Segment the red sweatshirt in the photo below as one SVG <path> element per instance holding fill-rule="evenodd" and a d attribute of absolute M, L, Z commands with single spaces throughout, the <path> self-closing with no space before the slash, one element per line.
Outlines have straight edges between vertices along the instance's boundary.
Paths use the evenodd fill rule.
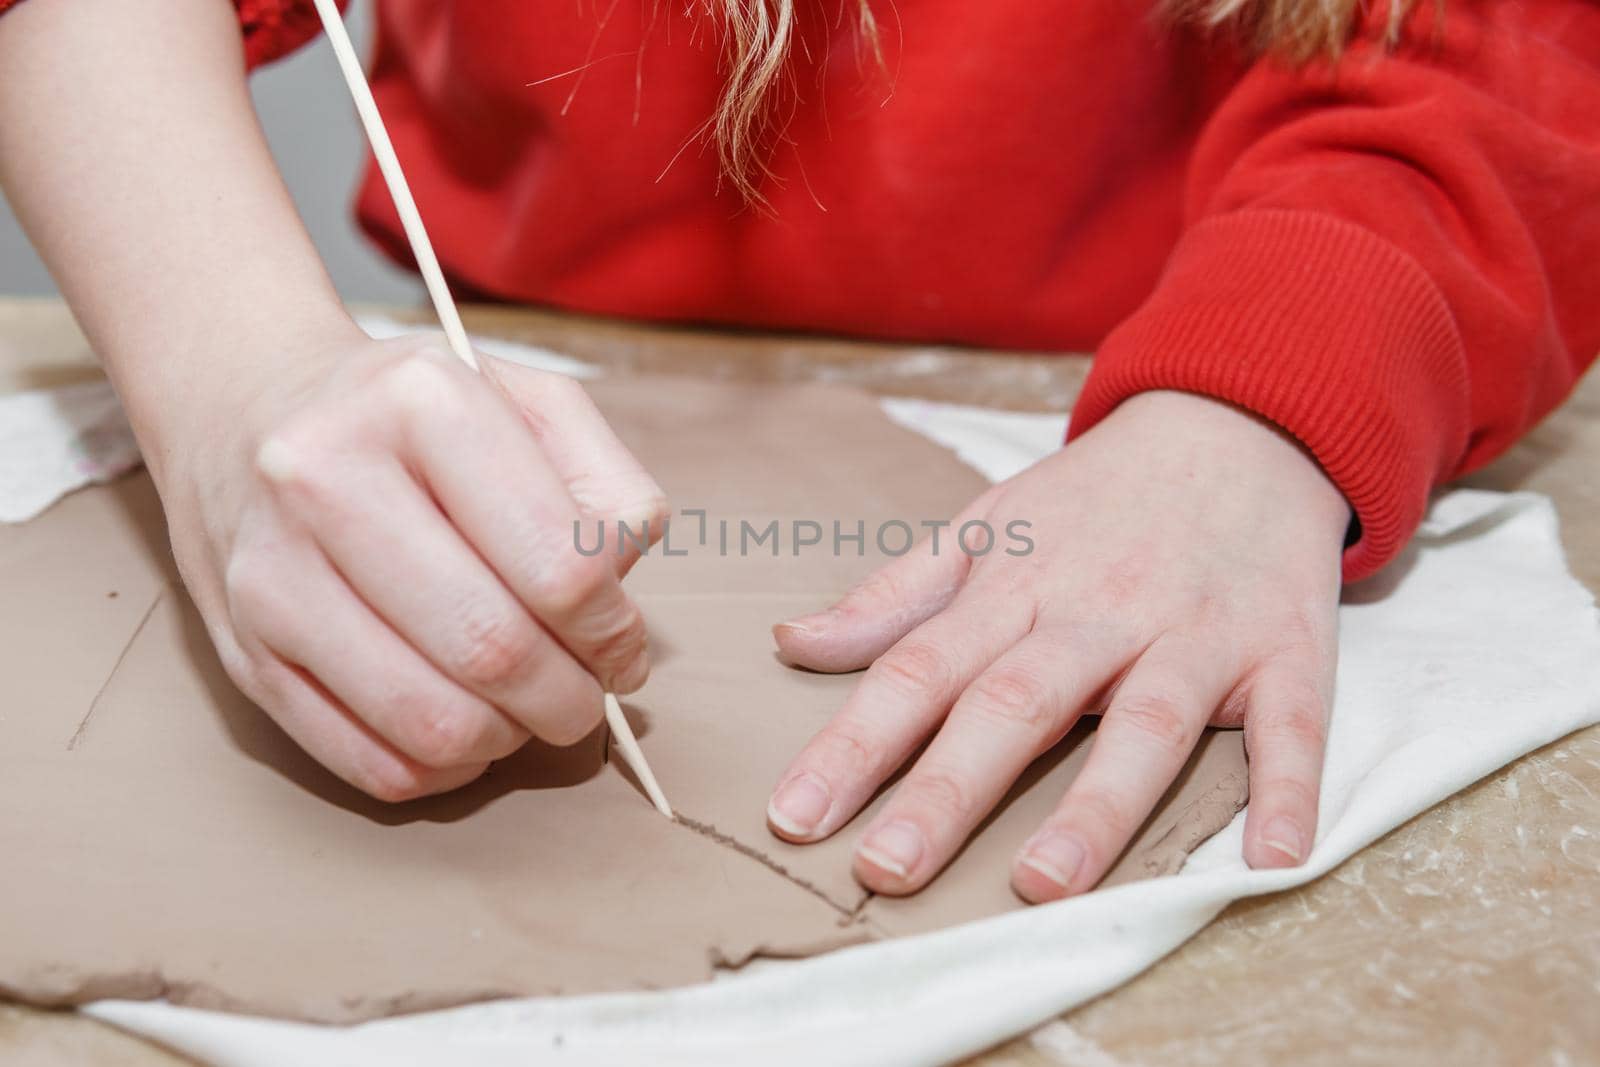
<path fill-rule="evenodd" d="M 802 4 L 782 136 L 761 186 L 771 211 L 748 210 L 719 178 L 715 153 L 697 139 L 721 88 L 717 24 L 684 2 L 583 3 L 567 0 L 383 0 L 373 85 L 448 275 L 469 293 L 620 315 L 995 346 L 1098 352 L 1071 427 L 1080 436 L 1135 392 L 1171 388 L 1216 396 L 1257 412 L 1302 440 L 1356 509 L 1362 535 L 1345 556 L 1346 578 L 1362 578 L 1394 556 L 1419 522 L 1430 487 L 1493 458 L 1563 398 L 1600 347 L 1600 4 L 1590 0 L 1444 0 L 1444 18 L 1422 0 L 1392 55 L 1370 43 L 1387 14 L 1380 1 L 1342 62 L 1297 71 L 1152 22 L 1148 0 L 904 0 L 878 4 L 888 74 L 858 58 L 853 23 L 832 0 Z M 270 60 L 309 38 L 318 24 L 307 0 L 238 0 L 251 64 Z M 362 224 L 396 259 L 408 260 L 400 225 L 379 179 L 369 171 L 358 202 Z"/>

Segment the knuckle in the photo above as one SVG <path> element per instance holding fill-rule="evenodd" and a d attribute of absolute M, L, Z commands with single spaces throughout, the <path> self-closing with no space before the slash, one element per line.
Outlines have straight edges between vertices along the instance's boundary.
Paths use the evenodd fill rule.
<path fill-rule="evenodd" d="M 858 775 L 876 768 L 880 761 L 877 755 L 879 747 L 852 725 L 840 723 L 831 726 L 818 735 L 813 742 L 811 763 L 832 773 L 841 773 L 845 775 Z"/>
<path fill-rule="evenodd" d="M 548 369 L 517 363 L 497 363 L 491 365 L 495 376 L 503 380 L 509 378 L 507 392 L 521 402 L 543 406 L 552 400 L 587 400 L 587 393 L 576 379 L 570 375 Z"/>
<path fill-rule="evenodd" d="M 1291 807 L 1298 812 L 1315 812 L 1319 799 L 1317 791 L 1308 783 L 1296 778 L 1281 775 L 1268 778 L 1254 786 L 1257 799 Z"/>
<path fill-rule="evenodd" d="M 1150 553 L 1142 545 L 1136 545 L 1106 565 L 1101 574 L 1101 598 L 1107 603 L 1139 602 L 1144 591 L 1148 586 L 1153 565 Z"/>
<path fill-rule="evenodd" d="M 584 605 L 590 603 L 606 589 L 613 577 L 610 561 L 599 555 L 587 557 L 574 553 L 564 555 L 559 566 L 550 568 L 543 574 L 535 578 L 536 599 L 544 609 L 559 617 L 575 615 Z"/>
<path fill-rule="evenodd" d="M 1168 651 L 1181 650 L 1205 656 L 1226 656 L 1229 651 L 1227 644 L 1217 640 L 1217 636 L 1241 633 L 1247 630 L 1241 618 L 1241 609 L 1236 600 L 1210 587 L 1204 587 L 1189 594 L 1192 598 L 1187 607 L 1187 620 L 1182 629 L 1166 633 L 1160 642 Z"/>
<path fill-rule="evenodd" d="M 256 664 L 253 660 L 235 640 L 214 641 L 220 662 L 227 676 L 247 695 L 254 697 L 255 693 L 264 691 Z"/>
<path fill-rule="evenodd" d="M 292 689 L 293 669 L 274 657 L 271 653 L 262 650 L 258 652 L 243 652 L 240 675 L 230 675 L 243 692 L 273 719 L 283 725 L 283 717 L 293 709 Z"/>
<path fill-rule="evenodd" d="M 1125 837 L 1142 821 L 1131 814 L 1128 804 L 1103 790 L 1088 790 L 1074 798 L 1068 809 L 1066 818 L 1074 827 L 1081 828 L 1085 842 L 1097 842 Z"/>
<path fill-rule="evenodd" d="M 267 481 L 275 485 L 290 482 L 305 465 L 299 441 L 292 435 L 283 431 L 276 431 L 265 437 L 255 451 L 253 462 L 256 472 Z"/>
<path fill-rule="evenodd" d="M 1276 630 L 1285 650 L 1309 650 L 1319 647 L 1324 629 L 1317 616 L 1307 607 L 1294 606 L 1285 610 L 1277 622 Z"/>
<path fill-rule="evenodd" d="M 266 653 L 252 654 L 230 635 L 222 639 L 213 639 L 224 672 L 242 694 L 276 720 L 285 702 L 281 686 L 275 676 L 274 665 L 267 660 Z"/>
<path fill-rule="evenodd" d="M 462 385 L 445 355 L 431 345 L 414 347 L 396 358 L 379 376 L 379 383 L 385 397 L 400 410 L 411 414 L 448 413 L 459 400 Z"/>
<path fill-rule="evenodd" d="M 554 371 L 537 371 L 541 396 L 547 404 L 568 408 L 577 407 L 593 412 L 598 412 L 598 408 L 590 394 L 581 381 L 568 374 Z"/>
<path fill-rule="evenodd" d="M 572 389 L 577 384 L 565 376 L 546 372 L 529 370 L 526 376 L 521 378 L 523 384 L 513 392 L 508 391 L 507 395 L 527 429 L 536 440 L 544 441 L 556 435 L 556 421 L 547 413 L 555 408 L 579 402 Z M 587 401 L 587 393 L 582 398 Z"/>
<path fill-rule="evenodd" d="M 916 806 L 930 809 L 940 816 L 953 822 L 960 822 L 968 818 L 972 811 L 973 802 L 970 790 L 959 776 L 944 768 L 928 769 L 908 779 L 903 788 L 906 794 L 905 800 Z"/>
<path fill-rule="evenodd" d="M 269 568 L 256 553 L 240 552 L 228 560 L 223 575 L 223 586 L 230 613 L 235 619 L 248 620 L 255 618 L 274 600 L 277 587 Z"/>
<path fill-rule="evenodd" d="M 837 606 L 837 610 L 852 614 L 878 611 L 899 603 L 902 598 L 902 591 L 898 582 L 888 571 L 881 569 L 870 574 L 847 593 Z"/>
<path fill-rule="evenodd" d="M 637 492 L 625 503 L 616 508 L 617 516 L 624 519 L 631 515 L 638 521 L 647 522 L 650 532 L 659 533 L 663 523 L 670 515 L 671 507 L 665 492 L 644 474 L 641 468 L 641 477 L 648 481 L 648 486 Z"/>
<path fill-rule="evenodd" d="M 1283 711 L 1265 716 L 1259 728 L 1265 739 L 1291 744 L 1296 747 L 1322 751 L 1327 742 L 1327 723 L 1319 704 L 1294 703 Z"/>
<path fill-rule="evenodd" d="M 266 437 L 256 451 L 254 465 L 257 472 L 282 499 L 303 505 L 314 506 L 331 502 L 337 490 L 335 474 L 337 447 L 322 440 L 318 431 L 313 428 L 299 426 L 282 429 Z"/>
<path fill-rule="evenodd" d="M 384 803 L 399 804 L 425 796 L 431 791 L 423 777 L 402 765 L 383 762 L 362 769 L 355 784 L 365 793 Z"/>
<path fill-rule="evenodd" d="M 497 615 L 470 621 L 459 628 L 461 642 L 451 655 L 449 664 L 452 674 L 471 688 L 495 690 L 505 687 L 520 678 L 527 668 L 536 650 L 530 629 L 508 616 Z"/>
<path fill-rule="evenodd" d="M 254 467 L 258 474 L 271 484 L 283 486 L 297 485 L 308 479 L 319 466 L 316 455 L 319 450 L 309 430 L 297 425 L 278 428 L 264 437 L 256 449 L 254 456 Z"/>
<path fill-rule="evenodd" d="M 624 607 L 617 615 L 601 632 L 592 645 L 591 657 L 594 663 L 607 669 L 616 669 L 628 665 L 638 654 L 646 641 L 646 626 L 641 613 L 629 602 L 625 602 Z"/>
<path fill-rule="evenodd" d="M 661 527 L 668 514 L 668 506 L 664 496 L 634 491 L 627 485 L 620 482 L 616 472 L 609 469 L 599 468 L 571 473 L 565 484 L 573 499 L 579 502 L 587 516 L 596 518 L 609 528 L 616 530 L 618 536 L 630 539 L 642 536 L 649 542 L 654 542 L 661 534 Z M 625 534 L 619 524 L 626 524 Z"/>
<path fill-rule="evenodd" d="M 868 672 L 876 674 L 878 680 L 906 696 L 947 692 L 953 682 L 950 664 L 944 652 L 931 644 L 918 640 L 907 640 L 897 644 L 884 654 Z"/>
<path fill-rule="evenodd" d="M 472 762 L 477 756 L 483 737 L 482 721 L 472 710 L 456 703 L 431 706 L 410 718 L 406 750 L 423 765 L 435 768 L 457 767 Z"/>
<path fill-rule="evenodd" d="M 970 690 L 971 710 L 1005 725 L 1012 725 L 1035 731 L 1044 727 L 1052 715 L 1050 686 L 1034 669 L 1017 666 L 994 667 L 979 677 Z"/>
<path fill-rule="evenodd" d="M 542 740 L 559 747 L 566 747 L 577 743 L 590 735 L 604 717 L 603 705 L 597 700 L 580 703 L 575 701 L 571 706 L 552 710 L 546 717 L 546 723 L 538 732 Z"/>
<path fill-rule="evenodd" d="M 1157 695 L 1138 695 L 1113 704 L 1112 714 L 1119 719 L 1124 727 L 1134 731 L 1164 752 L 1186 752 L 1192 743 L 1195 730 L 1180 704 L 1169 698 Z"/>

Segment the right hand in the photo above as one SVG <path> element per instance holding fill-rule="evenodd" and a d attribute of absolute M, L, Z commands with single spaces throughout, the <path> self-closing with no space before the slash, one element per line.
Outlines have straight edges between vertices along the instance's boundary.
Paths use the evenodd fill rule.
<path fill-rule="evenodd" d="M 376 342 L 354 331 L 211 389 L 166 434 L 150 465 L 161 489 L 179 567 L 231 678 L 310 754 L 346 781 L 381 800 L 398 801 L 457 788 L 534 736 L 561 746 L 584 738 L 603 718 L 603 691 L 634 692 L 648 674 L 644 623 L 618 581 L 632 559 L 618 559 L 610 534 L 617 519 L 658 528 L 666 506 L 660 489 L 616 437 L 574 380 L 482 357 L 482 378 L 425 337 Z M 589 558 L 574 550 L 574 520 L 606 520 L 607 550 Z"/>

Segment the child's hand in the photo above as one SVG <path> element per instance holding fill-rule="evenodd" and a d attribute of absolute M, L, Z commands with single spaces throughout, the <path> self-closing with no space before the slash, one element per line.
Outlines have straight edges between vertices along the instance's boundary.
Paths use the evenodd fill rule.
<path fill-rule="evenodd" d="M 615 553 L 584 558 L 574 548 L 573 524 L 580 514 L 640 523 L 665 509 L 660 490 L 612 433 L 579 385 L 569 379 L 485 359 L 482 379 L 433 343 L 408 339 L 380 343 L 352 334 L 318 354 L 283 358 L 205 405 L 212 412 L 168 434 L 152 464 L 163 490 L 177 559 L 231 678 L 312 755 L 347 781 L 380 799 L 399 800 L 459 787 L 533 735 L 560 745 L 580 739 L 603 718 L 602 685 L 620 692 L 636 690 L 648 673 L 642 617 L 620 588 Z"/>
<path fill-rule="evenodd" d="M 794 663 L 829 672 L 870 667 L 838 716 L 806 747 L 780 781 L 768 815 L 774 831 L 793 841 L 815 841 L 837 831 L 932 734 L 928 748 L 860 839 L 854 870 L 867 887 L 885 893 L 915 892 L 934 877 L 1030 762 L 1058 741 L 1082 713 L 1104 712 L 1089 761 L 1054 813 L 1015 858 L 1010 878 L 1019 895 L 1036 902 L 1088 890 L 1103 876 L 1175 778 L 1206 724 L 1244 726 L 1251 759 L 1251 798 L 1244 850 L 1252 866 L 1286 866 L 1304 860 L 1312 841 L 1335 657 L 1341 549 L 1351 515 L 1343 498 L 1308 455 L 1281 432 L 1224 404 L 1182 393 L 1149 393 L 1133 398 L 1078 442 L 980 497 L 951 527 L 982 517 L 1002 536 L 994 552 L 972 559 L 953 547 L 949 530 L 937 556 L 925 544 L 874 574 L 832 609 L 776 627 L 779 650 Z M 1002 532 L 1013 519 L 1031 522 L 1032 554 L 1008 557 Z"/>

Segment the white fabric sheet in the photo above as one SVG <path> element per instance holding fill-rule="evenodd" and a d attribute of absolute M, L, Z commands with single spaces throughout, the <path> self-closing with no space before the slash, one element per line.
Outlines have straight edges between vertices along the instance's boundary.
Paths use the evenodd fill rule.
<path fill-rule="evenodd" d="M 361 1067 L 471 1063 L 485 1067 L 538 1064 L 933 1064 L 970 1054 L 1035 1026 L 1129 979 L 1190 938 L 1234 899 L 1282 890 L 1318 877 L 1379 836 L 1516 757 L 1600 719 L 1600 621 L 1591 595 L 1566 571 L 1553 505 L 1536 495 L 1455 491 L 1438 498 L 1411 549 L 1383 574 L 1348 591 L 1341 613 L 1341 655 L 1316 846 L 1302 869 L 1252 872 L 1240 859 L 1243 816 L 1195 853 L 1181 875 L 1124 886 L 915 938 L 847 949 L 807 961 L 770 965 L 699 986 L 652 993 L 506 1001 L 338 1028 L 250 1019 L 147 1002 L 99 1002 L 84 1011 L 212 1063 L 234 1067 L 322 1064 Z M 1065 422 L 1059 418 L 1008 415 L 911 401 L 888 401 L 886 411 L 959 453 L 992 479 L 1007 476 L 1057 445 Z"/>
<path fill-rule="evenodd" d="M 105 482 L 136 467 L 141 462 L 137 446 L 115 394 L 107 382 L 98 380 L 64 387 L 0 395 L 0 522 L 23 522 L 39 514 L 66 493 L 83 486 Z"/>

